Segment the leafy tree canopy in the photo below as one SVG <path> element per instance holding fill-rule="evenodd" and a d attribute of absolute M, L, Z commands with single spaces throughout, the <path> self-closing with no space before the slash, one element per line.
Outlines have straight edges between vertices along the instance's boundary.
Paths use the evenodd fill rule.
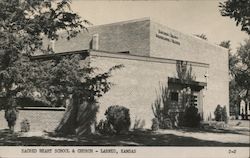
<path fill-rule="evenodd" d="M 227 0 L 227 1 L 219 3 L 220 11 L 222 16 L 227 16 L 236 21 L 236 26 L 241 25 L 241 30 L 247 32 L 250 36 L 250 1 L 248 0 Z"/>
<path fill-rule="evenodd" d="M 250 89 L 250 39 L 244 41 L 246 42 L 238 48 L 236 56 L 237 57 L 239 61 L 237 65 L 237 68 L 235 78 L 237 83 L 243 88 L 249 91 Z"/>
<path fill-rule="evenodd" d="M 233 54 L 231 47 L 231 41 L 229 40 L 227 41 L 223 41 L 219 44 L 220 46 L 225 48 L 228 49 L 229 57 L 229 73 L 232 79 L 233 78 L 234 78 L 236 71 L 236 66 L 239 61 L 239 59 L 235 56 L 237 55 Z"/>
<path fill-rule="evenodd" d="M 66 134 L 75 134 L 76 128 L 80 128 L 80 133 L 84 133 L 86 129 L 90 129 L 90 124 L 95 118 L 96 108 L 95 104 L 96 98 L 101 96 L 110 89 L 111 83 L 107 80 L 111 75 L 111 71 L 121 67 L 121 65 L 115 66 L 103 73 L 96 74 L 94 70 L 90 65 L 86 59 L 85 64 L 81 63 L 84 58 L 80 55 L 71 55 L 61 56 L 55 55 L 55 58 L 47 60 L 35 60 L 32 57 L 37 51 L 48 52 L 43 46 L 44 37 L 50 40 L 58 40 L 60 32 L 66 32 L 66 38 L 69 40 L 74 37 L 80 32 L 85 29 L 89 22 L 85 20 L 81 20 L 79 16 L 71 10 L 70 6 L 71 0 L 65 0 L 1 0 L 0 3 L 0 89 L 0 97 L 7 100 L 1 108 L 7 109 L 11 109 L 14 105 L 9 104 L 14 97 L 34 97 L 34 92 L 39 92 L 41 98 L 53 105 L 62 105 L 61 101 L 71 97 L 73 98 L 66 113 L 57 130 L 58 132 Z M 88 113 L 92 116 L 84 115 Z M 93 104 L 88 105 L 89 101 Z"/>
<path fill-rule="evenodd" d="M 67 38 L 69 39 L 77 35 L 77 33 L 84 29 L 88 21 L 82 21 L 78 15 L 72 12 L 70 8 L 70 0 L 65 0 L 61 1 L 51 0 L 1 0 L 0 3 L 1 10 L 0 11 L 0 79 L 0 91 L 4 90 L 7 96 L 15 96 L 18 92 L 27 93 L 28 90 L 34 90 L 34 85 L 39 86 L 35 82 L 40 82 L 41 78 L 37 75 L 42 72 L 41 63 L 32 61 L 31 63 L 29 57 L 37 51 L 39 50 L 43 50 L 43 38 L 47 38 L 53 40 L 57 40 L 59 36 L 59 32 L 63 30 L 67 32 Z"/>
<path fill-rule="evenodd" d="M 219 44 L 220 46 L 228 49 L 229 57 L 229 73 L 230 77 L 229 88 L 229 94 L 230 112 L 232 112 L 238 114 L 239 112 L 239 100 L 240 102 L 239 94 L 242 90 L 241 86 L 240 88 L 239 86 L 235 80 L 235 75 L 237 71 L 237 64 L 239 61 L 239 60 L 236 55 L 232 53 L 231 44 L 229 40 L 227 41 L 223 41 Z"/>

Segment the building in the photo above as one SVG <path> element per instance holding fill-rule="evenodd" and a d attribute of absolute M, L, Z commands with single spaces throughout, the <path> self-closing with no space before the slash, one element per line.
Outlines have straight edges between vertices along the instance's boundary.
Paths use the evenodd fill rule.
<path fill-rule="evenodd" d="M 160 89 L 159 83 L 171 88 L 172 95 L 174 100 L 178 101 L 178 95 L 183 88 L 176 78 L 176 63 L 179 61 L 186 61 L 191 65 L 196 78 L 196 82 L 190 85 L 195 97 L 195 102 L 203 119 L 207 119 L 212 116 L 215 109 L 218 104 L 227 106 L 227 110 L 229 110 L 228 61 L 228 55 L 227 50 L 218 46 L 196 37 L 184 34 L 157 23 L 153 22 L 148 18 L 141 19 L 102 25 L 88 28 L 88 32 L 84 32 L 72 40 L 68 41 L 62 39 L 54 43 L 54 51 L 58 53 L 65 52 L 69 52 L 89 50 L 90 58 L 92 66 L 99 67 L 104 71 L 115 65 L 124 64 L 124 68 L 116 72 L 110 80 L 114 83 L 112 89 L 99 100 L 100 104 L 98 119 L 103 118 L 104 113 L 108 106 L 113 105 L 122 105 L 128 107 L 130 110 L 132 122 L 137 119 L 146 121 L 146 127 L 150 127 L 153 116 L 151 105 L 155 100 Z"/>
<path fill-rule="evenodd" d="M 114 72 L 110 80 L 114 85 L 109 92 L 99 99 L 100 107 L 97 119 L 99 120 L 104 117 L 105 110 L 111 105 L 122 105 L 128 107 L 130 110 L 132 125 L 135 120 L 145 120 L 145 128 L 150 128 L 153 116 L 152 107 L 151 107 L 160 91 L 160 85 L 165 85 L 170 88 L 171 92 L 172 100 L 178 103 L 180 94 L 183 88 L 190 87 L 194 97 L 193 102 L 197 106 L 202 117 L 205 120 L 212 116 L 217 105 L 225 105 L 229 111 L 229 88 L 228 65 L 228 51 L 222 47 L 212 44 L 207 41 L 191 35 L 187 35 L 152 21 L 148 18 L 140 19 L 90 27 L 87 31 L 80 34 L 75 38 L 69 41 L 62 39 L 52 43 L 54 51 L 58 53 L 80 52 L 84 53 L 88 52 L 92 66 L 100 67 L 100 71 L 104 71 L 115 65 L 123 64 L 124 68 Z M 195 82 L 189 83 L 182 83 L 177 79 L 176 62 L 185 61 L 192 66 L 192 71 L 196 78 Z"/>

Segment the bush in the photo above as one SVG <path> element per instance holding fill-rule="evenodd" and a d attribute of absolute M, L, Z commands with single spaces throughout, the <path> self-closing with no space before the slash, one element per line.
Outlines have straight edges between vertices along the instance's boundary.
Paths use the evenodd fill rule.
<path fill-rule="evenodd" d="M 227 123 L 228 119 L 227 115 L 226 106 L 222 107 L 219 105 L 218 104 L 214 112 L 216 122 L 217 121 L 225 121 L 223 122 Z"/>
<path fill-rule="evenodd" d="M 107 121 L 107 122 L 111 128 L 112 126 L 116 134 L 123 133 L 128 131 L 131 123 L 130 120 L 129 108 L 128 110 L 127 108 L 122 106 L 114 105 L 115 106 L 110 106 L 106 111 L 105 113 Z"/>
<path fill-rule="evenodd" d="M 157 118 L 153 118 L 152 121 L 152 126 L 151 127 L 152 131 L 156 131 L 159 130 L 159 122 Z"/>
<path fill-rule="evenodd" d="M 153 118 L 152 121 L 152 125 L 151 127 L 152 131 L 156 131 L 160 129 L 172 129 L 172 120 L 169 118 L 164 118 L 161 122 L 157 119 L 159 118 Z"/>
<path fill-rule="evenodd" d="M 164 118 L 161 124 L 160 123 L 160 128 L 163 129 L 172 129 L 173 127 L 172 120 L 169 118 Z"/>
<path fill-rule="evenodd" d="M 8 125 L 9 129 L 13 132 L 14 131 L 14 127 L 16 123 L 16 121 L 18 117 L 18 113 L 19 113 L 17 109 L 15 108 L 8 108 L 10 109 L 6 109 L 5 112 L 5 118 L 8 123 Z"/>
<path fill-rule="evenodd" d="M 200 114 L 199 116 L 198 109 L 194 106 L 188 106 L 187 108 L 186 106 L 185 112 L 183 118 L 183 125 L 187 127 L 199 127 L 201 119 Z"/>
<path fill-rule="evenodd" d="M 21 132 L 26 132 L 30 131 L 30 124 L 28 120 L 26 119 L 25 119 L 20 123 L 21 127 Z"/>
<path fill-rule="evenodd" d="M 96 129 L 100 134 L 107 135 L 113 134 L 116 132 L 114 130 L 110 125 L 107 120 L 105 120 L 101 119 L 99 123 L 96 128 Z"/>
<path fill-rule="evenodd" d="M 168 88 L 162 85 L 160 85 L 160 93 L 158 94 L 156 99 L 151 106 L 152 107 L 152 111 L 154 115 L 155 118 L 157 119 L 159 126 L 160 129 L 172 128 L 173 127 L 169 127 L 169 119 L 171 119 L 169 115 L 169 111 L 171 106 L 170 92 Z M 154 122 L 152 119 L 152 123 L 154 124 Z"/>
<path fill-rule="evenodd" d="M 132 129 L 136 130 L 139 130 L 144 128 L 145 124 L 145 120 L 137 119 L 135 119 L 134 128 Z"/>

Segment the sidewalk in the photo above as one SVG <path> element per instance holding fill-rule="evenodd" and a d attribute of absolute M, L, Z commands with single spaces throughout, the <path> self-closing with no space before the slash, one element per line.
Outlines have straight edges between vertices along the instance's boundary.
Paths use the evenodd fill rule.
<path fill-rule="evenodd" d="M 178 130 L 161 130 L 155 133 L 160 134 L 171 134 L 183 137 L 190 137 L 202 140 L 209 141 L 215 141 L 225 143 L 250 143 L 249 141 L 250 141 L 249 129 L 243 128 L 245 127 L 240 127 L 240 130 L 244 129 L 244 133 L 243 131 L 242 134 L 234 133 L 222 133 L 202 132 L 189 132 Z"/>

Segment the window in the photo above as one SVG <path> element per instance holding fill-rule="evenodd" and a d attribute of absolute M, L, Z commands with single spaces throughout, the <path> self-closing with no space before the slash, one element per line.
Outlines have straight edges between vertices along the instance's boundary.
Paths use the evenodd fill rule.
<path fill-rule="evenodd" d="M 178 103 L 178 92 L 171 92 L 171 101 L 177 101 Z"/>
<path fill-rule="evenodd" d="M 198 104 L 198 96 L 196 95 L 192 95 L 191 102 L 192 105 L 197 106 Z"/>

